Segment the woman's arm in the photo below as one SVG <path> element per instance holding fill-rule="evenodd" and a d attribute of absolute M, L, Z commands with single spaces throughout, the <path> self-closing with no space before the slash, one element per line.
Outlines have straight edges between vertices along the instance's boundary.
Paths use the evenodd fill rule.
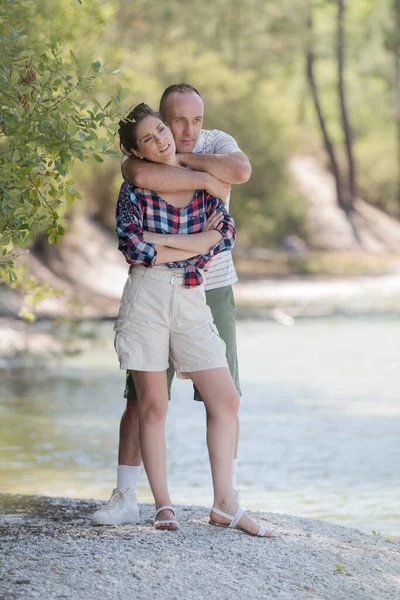
<path fill-rule="evenodd" d="M 163 247 L 168 247 L 178 249 L 182 249 L 186 251 L 193 251 L 197 254 L 207 254 L 212 246 L 214 246 L 221 238 L 221 234 L 217 231 L 220 224 L 224 217 L 223 213 L 217 210 L 209 216 L 203 228 L 203 231 L 197 234 L 160 234 L 152 232 L 144 231 L 143 236 L 145 241 Z"/>
<path fill-rule="evenodd" d="M 190 251 L 180 250 L 173 248 L 161 246 L 156 245 L 157 255 L 155 264 L 164 264 L 172 262 L 178 262 L 190 259 L 197 255 Z"/>
<path fill-rule="evenodd" d="M 208 218 L 205 227 L 206 230 L 196 234 L 159 234 L 151 232 L 144 232 L 143 236 L 146 241 L 153 243 L 165 250 L 176 250 L 193 252 L 196 256 L 200 254 L 212 256 L 224 251 L 231 250 L 234 245 L 236 234 L 236 228 L 233 220 L 226 210 L 220 199 L 207 195 L 206 200 L 206 207 Z M 173 260 L 181 260 L 177 258 Z"/>
<path fill-rule="evenodd" d="M 144 232 L 144 240 L 150 243 L 157 245 L 162 248 L 178 249 L 178 250 L 194 252 L 195 255 L 202 254 L 208 254 L 210 250 L 221 238 L 221 232 L 214 230 L 205 231 L 195 234 L 159 234 L 151 232 Z"/>
<path fill-rule="evenodd" d="M 137 197 L 129 184 L 125 181 L 121 186 L 116 209 L 116 229 L 119 243 L 118 248 L 124 255 L 126 260 L 129 264 L 142 265 L 149 267 L 155 264 L 157 256 L 157 251 L 153 243 L 146 242 L 143 238 L 143 220 Z"/>
<path fill-rule="evenodd" d="M 236 235 L 236 229 L 234 221 L 227 211 L 224 205 L 220 199 L 211 196 L 207 193 L 205 200 L 207 214 L 209 219 L 214 213 L 222 212 L 222 218 L 217 228 L 222 237 L 220 239 L 207 253 L 210 257 L 225 251 L 231 251 L 234 246 Z"/>

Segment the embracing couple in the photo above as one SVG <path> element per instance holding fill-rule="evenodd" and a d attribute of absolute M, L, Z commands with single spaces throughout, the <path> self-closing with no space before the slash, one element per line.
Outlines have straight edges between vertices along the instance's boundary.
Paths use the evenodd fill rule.
<path fill-rule="evenodd" d="M 235 488 L 238 436 L 239 381 L 237 361 L 234 300 L 231 286 L 237 279 L 231 255 L 236 233 L 233 218 L 228 214 L 230 184 L 247 181 L 251 171 L 249 162 L 232 137 L 220 131 L 202 129 L 204 107 L 199 92 L 189 84 L 177 84 L 166 89 L 161 99 L 159 114 L 142 102 L 119 125 L 120 146 L 125 156 L 122 167 L 125 180 L 120 189 L 116 213 L 119 247 L 130 267 L 115 328 L 115 345 L 121 368 L 127 372 L 125 394 L 127 405 L 121 420 L 117 485 L 108 503 L 92 515 L 93 525 L 114 525 L 139 522 L 140 518 L 136 497 L 136 481 L 143 461 L 156 506 L 155 529 L 177 530 L 179 526 L 168 492 L 165 432 L 165 424 L 173 376 L 192 379 L 194 386 L 194 399 L 204 401 L 207 419 L 207 440 L 214 491 L 214 504 L 210 512 L 210 524 L 238 529 L 252 536 L 271 537 L 271 533 L 252 520 L 238 504 L 238 493 Z"/>

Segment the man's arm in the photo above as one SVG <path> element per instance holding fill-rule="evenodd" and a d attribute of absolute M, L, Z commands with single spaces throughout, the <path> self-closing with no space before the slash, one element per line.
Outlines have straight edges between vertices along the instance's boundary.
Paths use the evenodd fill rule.
<path fill-rule="evenodd" d="M 219 198 L 224 201 L 230 193 L 230 185 L 222 181 L 216 177 L 206 172 L 187 169 L 166 165 L 147 162 L 136 158 L 128 158 L 123 162 L 121 167 L 124 178 L 132 183 L 137 187 L 160 192 L 174 192 L 200 189 L 204 189 L 211 195 Z"/>
<path fill-rule="evenodd" d="M 245 183 L 250 178 L 251 172 L 251 165 L 246 155 L 241 150 L 222 154 L 203 154 L 195 153 L 181 154 L 177 155 L 179 163 L 183 166 L 188 166 L 197 171 L 202 171 L 210 174 L 230 184 L 238 184 Z"/>

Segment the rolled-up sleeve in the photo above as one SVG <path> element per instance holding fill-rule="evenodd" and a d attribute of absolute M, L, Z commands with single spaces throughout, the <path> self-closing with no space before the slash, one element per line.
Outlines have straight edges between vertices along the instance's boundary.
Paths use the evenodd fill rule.
<path fill-rule="evenodd" d="M 212 196 L 208 195 L 206 199 L 206 208 L 208 217 L 213 213 L 217 211 L 223 213 L 223 219 L 218 226 L 217 230 L 221 233 L 222 237 L 218 243 L 210 249 L 209 256 L 213 256 L 224 251 L 232 250 L 234 246 L 236 235 L 236 227 L 233 218 L 230 216 L 221 200 Z"/>
<path fill-rule="evenodd" d="M 118 247 L 125 257 L 126 261 L 130 264 L 139 265 L 150 267 L 155 264 L 157 253 L 155 246 L 153 244 L 145 242 L 143 238 L 143 217 L 139 201 L 131 186 L 125 181 L 121 186 L 117 203 L 116 214 L 116 228 L 118 239 Z"/>

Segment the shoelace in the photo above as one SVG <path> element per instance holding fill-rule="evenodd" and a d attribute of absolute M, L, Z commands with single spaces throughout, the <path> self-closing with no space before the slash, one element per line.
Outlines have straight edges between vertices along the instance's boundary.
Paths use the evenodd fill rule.
<path fill-rule="evenodd" d="M 105 508 L 107 510 L 111 509 L 112 508 L 118 504 L 122 505 L 126 491 L 124 490 L 117 490 L 110 499 L 107 504 Z"/>

